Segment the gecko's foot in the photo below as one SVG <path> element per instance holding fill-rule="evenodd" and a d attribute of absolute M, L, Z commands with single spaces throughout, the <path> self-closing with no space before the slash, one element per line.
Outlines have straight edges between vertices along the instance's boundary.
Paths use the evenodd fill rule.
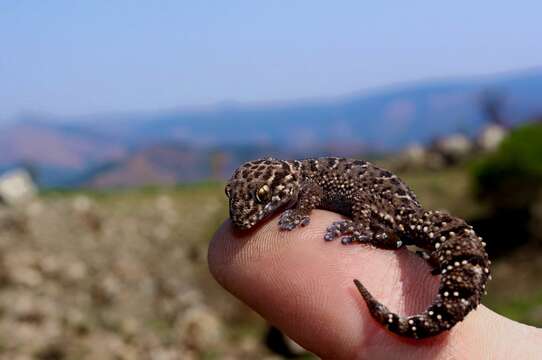
<path fill-rule="evenodd" d="M 324 238 L 326 241 L 330 241 L 335 239 L 339 237 L 344 234 L 349 232 L 348 230 L 352 225 L 352 232 L 353 230 L 353 222 L 349 220 L 341 220 L 343 221 L 339 221 L 333 222 L 326 230 L 326 234 L 325 232 Z"/>
<path fill-rule="evenodd" d="M 353 242 L 367 242 L 371 239 L 373 235 L 370 230 L 359 225 L 355 223 L 351 220 L 344 220 L 340 221 L 333 222 L 327 229 L 324 238 L 327 242 L 335 239 L 341 237 L 341 243 L 345 244 L 349 244 Z"/>
<path fill-rule="evenodd" d="M 288 231 L 292 230 L 298 226 L 304 226 L 308 225 L 310 221 L 310 217 L 308 215 L 302 214 L 297 213 L 294 209 L 288 209 L 281 214 L 279 221 L 279 226 L 281 230 L 288 230 Z"/>

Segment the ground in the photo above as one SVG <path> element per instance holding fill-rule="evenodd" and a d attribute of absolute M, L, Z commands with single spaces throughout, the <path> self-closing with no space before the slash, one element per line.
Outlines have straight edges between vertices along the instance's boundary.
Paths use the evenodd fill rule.
<path fill-rule="evenodd" d="M 214 231 L 227 216 L 227 206 L 222 183 L 201 183 L 187 186 L 103 192 L 47 192 L 20 209 L 0 209 L 0 354 L 1 358 L 18 358 L 59 359 L 63 358 L 118 359 L 141 358 L 156 359 L 273 358 L 272 353 L 265 348 L 263 340 L 267 326 L 258 316 L 218 286 L 208 272 L 206 261 L 207 245 Z M 529 324 L 542 326 L 542 289 L 537 278 L 542 269 L 542 256 L 530 249 L 520 248 L 494 261 L 494 276 L 483 302 L 499 313 Z M 485 210 L 470 197 L 468 175 L 462 168 L 436 173 L 425 172 L 405 174 L 404 178 L 418 194 L 423 204 L 436 209 L 447 209 L 460 216 L 476 217 Z"/>

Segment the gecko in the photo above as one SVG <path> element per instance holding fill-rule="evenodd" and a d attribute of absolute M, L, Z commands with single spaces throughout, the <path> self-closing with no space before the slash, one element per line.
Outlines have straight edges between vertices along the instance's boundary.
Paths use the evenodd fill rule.
<path fill-rule="evenodd" d="M 419 253 L 429 264 L 432 274 L 441 278 L 438 293 L 430 306 L 422 313 L 410 316 L 399 316 L 374 298 L 359 280 L 354 279 L 354 284 L 363 298 L 372 317 L 393 333 L 409 338 L 420 339 L 434 336 L 450 329 L 480 304 L 481 297 L 486 291 L 486 283 L 491 277 L 489 267 L 491 263 L 485 250 L 486 244 L 464 220 L 444 212 L 424 209 L 411 189 L 398 176 L 367 161 L 332 157 L 301 160 L 282 160 L 270 158 L 247 162 L 237 169 L 225 187 L 225 193 L 229 200 L 229 212 L 232 223 L 237 229 L 250 229 L 276 213 L 281 212 L 278 223 L 281 230 L 289 231 L 309 224 L 311 211 L 317 208 L 336 212 L 348 218 L 331 223 L 323 236 L 325 241 L 339 239 L 342 244 L 367 244 L 381 249 L 417 248 Z"/>

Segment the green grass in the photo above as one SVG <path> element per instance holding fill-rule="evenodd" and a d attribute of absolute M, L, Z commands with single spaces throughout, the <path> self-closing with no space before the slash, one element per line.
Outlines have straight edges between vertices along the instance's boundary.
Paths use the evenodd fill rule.
<path fill-rule="evenodd" d="M 498 293 L 494 294 L 488 291 L 488 295 L 484 298 L 483 303 L 496 312 L 511 319 L 527 324 L 540 327 L 542 326 L 542 290 L 534 290 L 532 294 L 525 294 L 519 295 Z"/>
<path fill-rule="evenodd" d="M 97 189 L 89 188 L 74 189 L 68 188 L 51 188 L 40 190 L 40 196 L 44 198 L 61 198 L 80 195 L 83 195 L 95 198 L 102 198 L 124 196 L 151 196 L 164 193 L 171 194 L 182 194 L 193 191 L 206 191 L 223 194 L 224 182 L 214 181 L 204 181 L 192 183 L 180 184 L 172 186 L 165 186 L 151 185 L 142 187 L 130 188 Z"/>

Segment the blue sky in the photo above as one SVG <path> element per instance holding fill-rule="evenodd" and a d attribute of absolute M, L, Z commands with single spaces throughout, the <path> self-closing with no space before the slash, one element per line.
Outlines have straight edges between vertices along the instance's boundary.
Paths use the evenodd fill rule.
<path fill-rule="evenodd" d="M 20 112 L 42 112 L 61 115 L 165 109 L 181 106 L 210 104 L 224 101 L 257 102 L 337 95 L 390 84 L 437 77 L 467 76 L 542 66 L 542 29 L 540 25 L 541 1 L 494 2 L 457 0 L 453 2 L 418 1 L 261 1 L 149 1 L 99 0 L 87 1 L 65 0 L 1 0 L 0 5 L 0 121 L 14 119 Z"/>

